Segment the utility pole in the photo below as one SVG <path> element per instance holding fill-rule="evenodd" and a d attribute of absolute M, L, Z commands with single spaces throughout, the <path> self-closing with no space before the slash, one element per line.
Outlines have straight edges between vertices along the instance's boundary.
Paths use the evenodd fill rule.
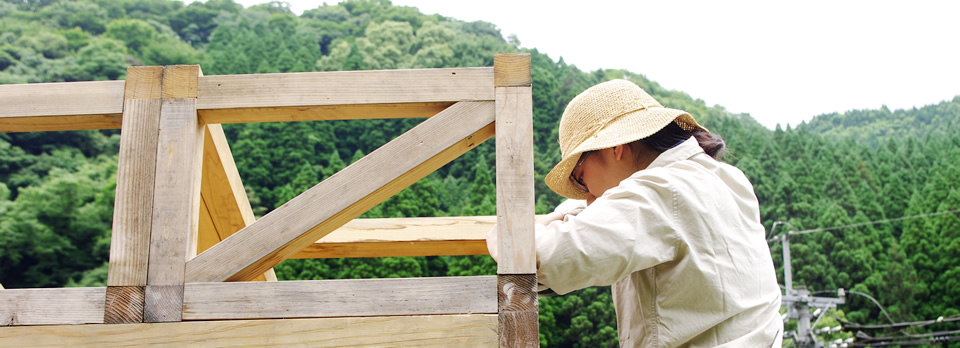
<path fill-rule="evenodd" d="M 823 344 L 817 341 L 815 336 L 811 330 L 825 313 L 828 308 L 836 308 L 836 305 L 845 303 L 844 298 L 813 297 L 805 287 L 800 289 L 793 289 L 789 242 L 790 230 L 780 237 L 783 246 L 784 274 L 786 287 L 782 302 L 787 308 L 787 316 L 783 319 L 798 319 L 798 331 L 792 334 L 798 348 L 824 348 Z M 814 314 L 810 314 L 810 307 L 819 308 Z M 811 325 L 811 319 L 814 315 L 818 315 L 816 321 Z M 840 295 L 843 296 L 842 289 Z M 789 334 L 785 332 L 785 337 Z"/>

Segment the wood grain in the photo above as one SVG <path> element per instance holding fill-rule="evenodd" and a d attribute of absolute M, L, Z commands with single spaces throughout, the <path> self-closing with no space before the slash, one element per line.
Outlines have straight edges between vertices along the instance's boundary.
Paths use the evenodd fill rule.
<path fill-rule="evenodd" d="M 425 102 L 421 103 L 394 103 L 372 104 L 336 105 L 294 106 L 282 107 L 257 107 L 199 110 L 200 117 L 205 123 L 210 124 L 264 122 L 282 122 L 305 121 L 371 119 L 410 118 L 424 118 L 433 116 L 450 106 L 455 102 Z"/>
<path fill-rule="evenodd" d="M 500 347 L 539 347 L 537 281 L 536 274 L 499 274 L 498 279 L 498 293 L 499 329 Z"/>
<path fill-rule="evenodd" d="M 25 84 L 0 85 L 0 132 L 60 131 L 65 130 L 98 129 L 115 129 L 121 127 L 120 122 L 124 98 L 124 81 L 97 81 L 92 82 L 41 83 Z"/>
<path fill-rule="evenodd" d="M 195 109 L 196 99 L 164 99 L 161 114 L 160 132 L 158 137 L 156 179 L 154 191 L 154 213 L 151 234 L 149 262 L 148 285 L 183 285 L 184 264 L 187 257 L 188 243 L 199 224 L 200 174 L 203 138 L 203 126 L 198 124 Z"/>
<path fill-rule="evenodd" d="M 461 102 L 434 116 L 288 202 L 239 232 L 206 251 L 187 263 L 187 282 L 212 282 L 250 279 L 272 267 L 339 227 L 492 136 L 494 115 L 493 102 Z"/>
<path fill-rule="evenodd" d="M 529 53 L 514 53 L 510 54 L 496 54 L 494 57 L 494 83 L 495 87 L 528 87 L 532 86 L 531 71 L 531 62 Z"/>
<path fill-rule="evenodd" d="M 260 320 L 241 320 L 103 325 L 9 327 L 0 329 L 0 347 L 120 347 L 143 346 L 196 347 L 421 347 L 490 347 L 497 344 L 497 315 L 475 314 L 469 315 L 407 316 L 393 317 Z"/>
<path fill-rule="evenodd" d="M 409 256 L 468 255 L 487 255 L 486 235 L 495 224 L 496 216 L 470 216 L 468 217 L 431 217 L 407 218 L 354 219 L 291 257 L 294 258 L 384 257 Z"/>
<path fill-rule="evenodd" d="M 453 277 L 293 281 L 226 283 L 189 283 L 185 285 L 183 308 L 183 320 L 252 319 L 404 315 L 497 313 L 496 276 L 478 276 L 474 277 Z"/>
<path fill-rule="evenodd" d="M 121 136 L 109 263 L 107 286 L 146 286 L 149 252 L 150 232 L 152 224 L 158 136 L 161 107 L 160 91 L 162 87 L 162 67 L 129 67 L 126 83 L 121 89 L 125 99 L 122 104 L 125 121 L 121 130 Z"/>
<path fill-rule="evenodd" d="M 361 104 L 443 102 L 454 102 L 468 100 L 493 100 L 493 68 L 450 68 L 446 69 L 424 69 L 334 72 L 320 72 L 202 76 L 199 81 L 199 97 L 198 110 L 218 109 Z"/>
<path fill-rule="evenodd" d="M 534 191 L 532 103 L 531 87 L 498 87 L 496 93 L 497 116 L 496 159 L 498 251 L 498 274 L 537 273 L 534 234 L 534 208 L 535 204 Z"/>
<path fill-rule="evenodd" d="M 104 317 L 104 300 L 106 291 L 104 287 L 94 288 L 51 288 L 29 289 L 10 289 L 0 290 L 0 326 L 31 325 L 76 324 L 103 323 Z M 7 328 L 0 328 L 1 333 Z"/>
<path fill-rule="evenodd" d="M 144 298 L 145 286 L 108 286 L 106 289 L 105 310 L 104 310 L 102 322 L 106 324 L 114 324 L 137 323 L 143 322 Z"/>
<path fill-rule="evenodd" d="M 143 322 L 157 323 L 160 322 L 178 322 L 182 320 L 182 313 L 184 285 L 147 285 L 145 290 Z"/>

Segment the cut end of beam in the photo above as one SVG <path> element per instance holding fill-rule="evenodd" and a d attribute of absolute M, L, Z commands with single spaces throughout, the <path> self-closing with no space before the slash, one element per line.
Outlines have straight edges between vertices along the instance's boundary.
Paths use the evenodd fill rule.
<path fill-rule="evenodd" d="M 514 54 L 498 54 L 494 56 L 494 83 L 495 87 L 517 87 L 532 86 L 530 53 L 516 53 Z"/>

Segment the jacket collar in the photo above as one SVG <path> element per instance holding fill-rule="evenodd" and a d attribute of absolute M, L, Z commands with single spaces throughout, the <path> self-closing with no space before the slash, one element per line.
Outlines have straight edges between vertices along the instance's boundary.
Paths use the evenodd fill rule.
<path fill-rule="evenodd" d="M 697 141 L 694 137 L 690 137 L 690 138 L 667 150 L 662 153 L 652 162 L 648 165 L 647 169 L 666 166 L 672 163 L 688 159 L 696 155 L 704 152 Z"/>

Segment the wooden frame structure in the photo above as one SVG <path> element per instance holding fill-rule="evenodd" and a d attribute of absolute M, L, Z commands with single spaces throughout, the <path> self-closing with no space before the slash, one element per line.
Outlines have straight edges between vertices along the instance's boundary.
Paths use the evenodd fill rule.
<path fill-rule="evenodd" d="M 126 81 L 0 85 L 0 131 L 11 132 L 121 128 L 121 139 L 107 287 L 0 290 L 0 346 L 212 345 L 411 346 L 539 346 L 534 235 L 532 104 L 529 54 L 495 55 L 493 68 L 466 68 L 203 76 L 198 66 L 129 67 Z M 401 117 L 430 118 L 266 215 L 255 221 L 220 124 Z M 496 134 L 497 217 L 485 217 L 352 220 L 371 208 Z M 286 258 L 448 255 L 487 254 L 483 236 L 494 222 L 498 225 L 500 258 L 498 276 L 300 281 L 277 282 L 271 268 Z"/>

